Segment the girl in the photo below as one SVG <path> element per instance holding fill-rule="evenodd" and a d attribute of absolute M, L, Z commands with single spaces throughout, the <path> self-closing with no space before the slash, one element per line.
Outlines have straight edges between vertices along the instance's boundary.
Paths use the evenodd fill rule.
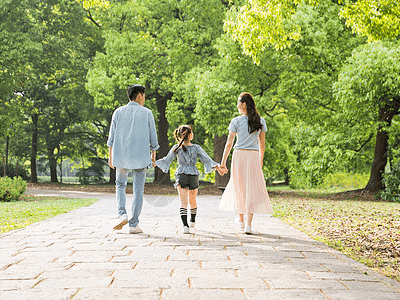
<path fill-rule="evenodd" d="M 229 126 L 229 135 L 225 147 L 221 165 L 222 170 L 226 170 L 226 162 L 232 147 L 235 136 L 237 137 L 232 158 L 231 171 L 231 176 L 221 199 L 220 206 L 221 210 L 233 212 L 240 214 L 237 220 L 240 230 L 244 229 L 246 234 L 251 234 L 251 224 L 254 213 L 272 213 L 272 209 L 266 188 L 262 169 L 265 147 L 265 133 L 267 129 L 265 121 L 258 113 L 252 95 L 248 93 L 243 93 L 239 95 L 237 107 L 239 112 L 242 116 L 235 117 L 231 122 Z M 244 220 L 244 214 L 247 215 L 245 227 Z"/>
<path fill-rule="evenodd" d="M 222 176 L 225 172 L 220 168 L 219 164 L 212 160 L 204 150 L 198 145 L 190 143 L 194 136 L 192 127 L 188 125 L 180 125 L 174 132 L 175 139 L 179 143 L 171 148 L 167 156 L 154 162 L 164 173 L 168 172 L 170 165 L 176 156 L 178 160 L 178 167 L 175 173 L 176 179 L 175 186 L 178 190 L 181 204 L 180 209 L 180 214 L 183 225 L 183 234 L 190 234 L 189 226 L 194 229 L 197 210 L 197 205 L 196 200 L 199 184 L 199 177 L 200 173 L 196 166 L 198 156 L 204 165 L 206 174 L 210 172 L 215 168 Z M 190 205 L 190 225 L 187 221 L 187 211 L 188 201 Z"/>

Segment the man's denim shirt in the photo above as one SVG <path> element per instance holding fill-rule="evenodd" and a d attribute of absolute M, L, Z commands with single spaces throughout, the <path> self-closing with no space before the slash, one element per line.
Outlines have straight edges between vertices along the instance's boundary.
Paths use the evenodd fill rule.
<path fill-rule="evenodd" d="M 155 151 L 159 148 L 154 118 L 151 110 L 142 106 L 136 102 L 130 101 L 127 105 L 120 107 L 114 111 L 112 118 L 107 145 L 112 148 L 112 165 L 118 168 L 135 169 L 139 169 L 152 166 L 150 151 Z"/>

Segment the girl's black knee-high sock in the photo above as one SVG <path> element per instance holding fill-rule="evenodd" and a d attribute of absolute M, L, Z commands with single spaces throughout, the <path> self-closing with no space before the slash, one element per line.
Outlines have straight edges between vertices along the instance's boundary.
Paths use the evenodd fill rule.
<path fill-rule="evenodd" d="M 195 208 L 190 209 L 191 217 L 190 221 L 194 223 L 195 221 L 196 216 L 197 212 L 197 207 Z"/>
<path fill-rule="evenodd" d="M 187 209 L 185 208 L 180 208 L 180 215 L 182 220 L 183 226 L 187 226 L 188 228 L 187 217 Z"/>

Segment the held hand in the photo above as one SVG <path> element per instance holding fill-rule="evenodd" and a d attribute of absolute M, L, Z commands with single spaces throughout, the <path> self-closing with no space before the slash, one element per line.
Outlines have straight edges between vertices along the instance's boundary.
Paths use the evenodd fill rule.
<path fill-rule="evenodd" d="M 115 168 L 112 164 L 112 160 L 110 157 L 108 162 L 110 167 L 110 168 L 114 169 Z"/>
<path fill-rule="evenodd" d="M 229 171 L 228 170 L 226 166 L 221 166 L 221 168 L 223 172 L 223 174 L 225 174 Z"/>
<path fill-rule="evenodd" d="M 225 168 L 223 168 L 220 166 L 219 166 L 216 168 L 218 172 L 221 176 L 224 176 L 227 172 L 226 166 Z"/>

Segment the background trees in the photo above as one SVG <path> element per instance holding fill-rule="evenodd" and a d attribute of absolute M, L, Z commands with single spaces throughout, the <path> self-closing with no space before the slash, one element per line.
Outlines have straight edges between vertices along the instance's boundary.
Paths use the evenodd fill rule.
<path fill-rule="evenodd" d="M 291 127 L 296 137 L 300 137 L 293 147 L 298 149 L 297 162 L 292 165 L 293 173 L 313 185 L 320 183 L 326 173 L 339 168 L 348 169 L 355 166 L 351 161 L 358 160 L 367 154 L 376 135 L 374 158 L 372 162 L 370 179 L 365 189 L 374 192 L 383 188 L 382 177 L 386 163 L 388 134 L 385 129 L 390 125 L 392 120 L 398 113 L 396 88 L 400 87 L 391 65 L 396 54 L 390 53 L 391 59 L 386 58 L 387 48 L 375 43 L 363 46 L 364 52 L 363 59 L 359 53 L 358 45 L 366 43 L 362 38 L 352 35 L 344 25 L 350 26 L 353 32 L 372 41 L 397 37 L 399 33 L 398 20 L 400 5 L 389 1 L 358 1 L 352 2 L 338 1 L 266 1 L 260 0 L 244 5 L 241 10 L 232 9 L 226 25 L 228 31 L 234 39 L 240 42 L 245 52 L 253 57 L 254 61 L 258 63 L 262 61 L 261 56 L 270 45 L 292 55 L 291 70 L 281 77 L 282 81 L 279 96 L 296 100 L 295 110 L 302 115 L 291 112 L 301 126 Z M 382 60 L 375 56 L 369 57 L 366 53 L 382 53 Z M 317 137 L 307 139 L 301 132 Z M 374 60 L 380 62 L 371 66 L 370 61 Z M 340 92 L 332 93 L 334 85 Z M 347 60 L 353 50 L 353 58 Z M 357 84 L 352 84 L 356 80 Z"/>
<path fill-rule="evenodd" d="M 372 164 L 370 178 L 366 188 L 367 190 L 378 191 L 383 189 L 382 175 L 384 174 L 388 158 L 392 158 L 393 153 L 389 153 L 389 133 L 397 137 L 397 133 L 392 131 L 391 127 L 394 117 L 400 114 L 400 52 L 398 42 L 388 42 L 384 43 L 376 43 L 369 45 L 362 45 L 354 51 L 352 56 L 343 67 L 338 80 L 335 86 L 338 98 L 341 104 L 342 112 L 339 119 L 352 131 L 364 133 L 365 137 L 369 135 L 375 135 L 375 144 L 374 159 Z"/>
<path fill-rule="evenodd" d="M 195 142 L 201 144 L 218 161 L 222 155 L 229 121 L 237 114 L 236 103 L 239 92 L 248 91 L 254 95 L 260 112 L 268 126 L 264 173 L 268 181 L 279 179 L 298 187 L 310 187 L 322 184 L 330 172 L 370 172 L 370 180 L 365 189 L 372 191 L 383 190 L 382 173 L 390 172 L 399 162 L 398 133 L 399 89 L 398 66 L 399 3 L 392 1 L 273 0 L 269 1 L 173 0 L 124 0 L 118 1 L 96 0 L 73 1 L 67 0 L 25 1 L 1 1 L 0 48 L 0 138 L 4 145 L 1 149 L 2 157 L 13 155 L 31 168 L 31 181 L 36 182 L 37 157 L 46 157 L 52 180 L 58 182 L 57 171 L 63 157 L 81 161 L 81 180 L 98 180 L 107 160 L 106 142 L 112 111 L 127 102 L 126 87 L 134 82 L 146 85 L 146 106 L 153 110 L 157 123 L 160 147 L 158 157 L 164 157 L 174 142 L 172 132 L 180 124 L 192 124 L 195 129 Z M 170 183 L 170 176 L 156 170 L 155 182 Z M 228 178 L 216 175 L 216 184 L 223 185 Z M 114 173 L 110 171 L 110 182 L 115 181 Z"/>
<path fill-rule="evenodd" d="M 174 98 L 177 102 L 185 102 L 176 92 L 179 88 L 180 84 L 186 73 L 195 67 L 205 66 L 211 63 L 216 52 L 213 46 L 217 37 L 222 33 L 222 24 L 225 6 L 222 2 L 217 0 L 187 1 L 157 1 L 137 0 L 139 1 L 124 1 L 117 3 L 111 3 L 106 14 L 100 12 L 94 15 L 99 16 L 105 40 L 105 51 L 96 55 L 94 66 L 88 73 L 88 90 L 93 95 L 97 106 L 114 108 L 127 102 L 125 94 L 126 87 L 133 82 L 140 82 L 146 86 L 147 105 L 152 108 L 158 120 L 158 135 L 160 146 L 157 157 L 164 157 L 169 151 L 169 137 L 174 128 L 170 128 L 166 113 L 167 103 Z M 170 182 L 170 178 L 157 169 L 155 176 L 155 180 L 160 183 Z"/>

